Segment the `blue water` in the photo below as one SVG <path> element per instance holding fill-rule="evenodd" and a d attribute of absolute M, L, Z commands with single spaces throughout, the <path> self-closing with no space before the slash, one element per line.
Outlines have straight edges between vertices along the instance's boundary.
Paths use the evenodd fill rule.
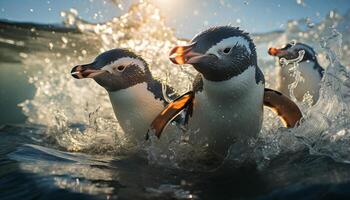
<path fill-rule="evenodd" d="M 1 127 L 0 156 L 0 199 L 7 199 L 348 199 L 350 195 L 350 165 L 338 163 L 327 157 L 319 156 L 310 156 L 307 152 L 303 151 L 292 154 L 283 154 L 271 161 L 270 166 L 262 170 L 257 170 L 256 166 L 247 163 L 238 167 L 233 163 L 228 163 L 213 172 L 194 172 L 152 165 L 141 155 L 131 155 L 107 156 L 65 152 L 58 149 L 46 147 L 34 138 L 40 138 L 40 132 L 45 130 L 45 127 L 35 126 L 12 126 L 8 125 Z"/>

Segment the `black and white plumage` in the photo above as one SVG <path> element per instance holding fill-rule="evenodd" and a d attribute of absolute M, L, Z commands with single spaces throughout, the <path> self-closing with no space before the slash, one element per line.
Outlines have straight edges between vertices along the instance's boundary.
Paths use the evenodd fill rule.
<path fill-rule="evenodd" d="M 84 78 L 93 78 L 96 82 L 107 90 L 116 117 L 122 128 L 129 138 L 141 141 L 144 139 L 144 134 L 147 130 L 149 125 L 154 118 L 164 107 L 167 103 L 163 95 L 162 88 L 162 84 L 158 81 L 154 79 L 145 60 L 141 57 L 130 51 L 125 49 L 112 49 L 101 54 L 91 63 L 74 67 L 71 71 L 72 76 L 79 79 Z M 172 88 L 167 87 L 167 93 L 171 93 L 173 92 Z"/>
<path fill-rule="evenodd" d="M 310 46 L 303 43 L 297 43 L 293 44 L 289 43 L 282 48 L 269 48 L 268 52 L 270 55 L 278 57 L 279 59 L 283 58 L 289 60 L 293 60 L 299 57 L 299 52 L 303 50 L 305 52 L 303 58 L 299 61 L 298 65 L 298 70 L 299 70 L 304 81 L 300 81 L 297 86 L 293 91 L 295 96 L 298 101 L 303 101 L 304 96 L 308 91 L 313 97 L 313 103 L 316 103 L 319 97 L 319 93 L 321 80 L 323 76 L 324 70 L 319 64 L 316 56 L 316 52 Z M 280 63 L 280 67 L 278 69 L 278 90 L 284 94 L 290 97 L 290 91 L 288 85 L 292 84 L 295 80 L 293 73 L 291 69 L 293 67 L 293 63 L 288 64 L 285 66 Z"/>
<path fill-rule="evenodd" d="M 300 112 L 296 105 L 279 93 L 271 90 L 266 91 L 264 87 L 264 78 L 263 74 L 257 65 L 257 57 L 254 43 L 250 38 L 248 34 L 234 27 L 228 26 L 222 26 L 209 29 L 199 34 L 193 38 L 190 45 L 186 46 L 178 46 L 171 50 L 170 55 L 171 61 L 176 64 L 191 64 L 199 73 L 193 84 L 193 90 L 185 94 L 167 106 L 157 117 L 151 124 L 151 129 L 159 137 L 166 124 L 177 114 L 182 110 L 188 113 L 188 126 L 190 130 L 199 133 L 191 139 L 199 140 L 204 138 L 207 140 L 208 148 L 211 152 L 217 155 L 225 156 L 227 151 L 231 144 L 242 141 L 246 141 L 250 138 L 255 138 L 260 131 L 263 119 L 263 105 L 274 107 L 279 107 L 283 109 L 276 108 L 281 115 L 285 115 L 290 126 L 294 126 L 301 116 Z M 288 109 L 295 111 L 288 116 Z M 282 104 L 287 102 L 291 104 L 283 107 Z"/>

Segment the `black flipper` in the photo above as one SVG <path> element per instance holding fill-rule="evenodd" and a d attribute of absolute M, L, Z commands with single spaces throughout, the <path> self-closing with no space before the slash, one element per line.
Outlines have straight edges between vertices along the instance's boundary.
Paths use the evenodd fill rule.
<path fill-rule="evenodd" d="M 286 127 L 291 128 L 289 127 L 294 127 L 300 120 L 302 118 L 302 114 L 300 110 L 296 104 L 286 96 L 279 92 L 271 89 L 265 88 L 264 96 L 264 100 L 263 101 L 265 106 L 269 107 L 279 116 Z"/>
<path fill-rule="evenodd" d="M 149 133 L 152 132 L 159 138 L 160 137 L 162 132 L 168 123 L 172 121 L 181 111 L 186 110 L 185 123 L 188 121 L 189 116 L 193 115 L 192 114 L 193 103 L 194 97 L 194 93 L 195 92 L 191 91 L 184 94 L 168 104 L 160 114 L 155 118 L 151 124 L 151 126 L 148 131 L 146 137 L 146 141 L 149 137 Z"/>

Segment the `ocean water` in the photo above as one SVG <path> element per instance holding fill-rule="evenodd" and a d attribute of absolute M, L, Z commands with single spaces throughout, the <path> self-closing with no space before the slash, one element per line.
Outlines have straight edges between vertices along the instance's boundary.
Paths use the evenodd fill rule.
<path fill-rule="evenodd" d="M 180 93 L 188 90 L 196 72 L 188 67 L 171 66 L 167 57 L 169 49 L 175 45 L 186 43 L 186 39 L 178 39 L 171 28 L 166 26 L 161 12 L 153 5 L 146 1 L 133 5 L 127 13 L 103 24 L 90 24 L 78 18 L 75 10 L 61 13 L 65 23 L 61 25 L 44 25 L 19 23 L 4 21 L 0 22 L 0 76 L 1 108 L 0 145 L 0 199 L 323 199 L 350 199 L 350 112 L 349 41 L 350 12 L 343 16 L 333 11 L 320 24 L 311 24 L 308 19 L 290 21 L 285 31 L 252 35 L 258 51 L 259 65 L 265 75 L 268 87 L 274 88 L 276 84 L 276 60 L 265 55 L 269 46 L 279 46 L 293 40 L 307 43 L 315 48 L 320 62 L 326 69 L 319 100 L 313 107 L 307 99 L 299 104 L 305 117 L 298 128 L 284 129 L 274 114 L 266 108 L 263 128 L 258 138 L 251 140 L 248 146 L 232 145 L 227 158 L 223 164 L 211 168 L 191 157 L 201 144 L 186 140 L 187 136 L 182 134 L 176 143 L 169 145 L 177 150 L 159 153 L 150 143 L 137 148 L 128 141 L 115 118 L 106 92 L 93 81 L 73 79 L 70 74 L 71 67 L 91 60 L 99 53 L 115 47 L 130 48 L 145 58 L 149 63 L 154 76 L 171 85 Z M 14 111 L 5 105 L 18 104 L 20 109 Z M 13 124 L 6 123 L 10 118 Z"/>

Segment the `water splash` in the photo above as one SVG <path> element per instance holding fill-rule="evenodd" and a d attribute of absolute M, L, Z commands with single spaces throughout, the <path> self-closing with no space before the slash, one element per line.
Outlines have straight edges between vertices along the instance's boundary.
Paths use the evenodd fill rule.
<path fill-rule="evenodd" d="M 315 115 L 319 115 L 318 122 L 312 126 L 320 126 L 322 130 L 315 132 L 310 132 L 306 135 L 302 135 L 301 137 L 310 149 L 310 153 L 325 155 L 329 156 L 338 161 L 345 162 L 350 162 L 348 142 L 349 144 L 349 109 L 350 103 L 346 97 L 350 88 L 349 87 L 350 75 L 348 69 L 340 63 L 342 44 L 342 34 L 332 27 L 330 33 L 321 39 L 321 45 L 325 50 L 330 63 L 325 72 L 320 93 L 320 99 L 315 106 L 310 109 L 309 114 L 306 118 L 305 124 L 311 126 L 308 122 L 314 120 Z M 307 119 L 314 118 L 311 120 Z"/>
<path fill-rule="evenodd" d="M 309 26 L 304 25 L 311 22 L 306 19 L 290 21 L 286 30 L 281 33 L 277 32 L 255 36 L 254 40 L 257 45 L 258 55 L 265 55 L 266 49 L 271 46 L 281 46 L 292 40 L 309 44 L 318 52 L 317 56 L 321 65 L 327 68 L 325 76 L 322 82 L 321 92 L 323 96 L 316 105 L 312 106 L 311 97 L 306 94 L 302 104 L 299 104 L 304 114 L 304 119 L 299 127 L 292 129 L 285 129 L 281 127 L 276 116 L 267 109 L 265 109 L 262 131 L 257 139 L 252 139 L 252 141 L 242 149 L 239 145 L 230 147 L 235 151 L 230 150 L 231 158 L 239 164 L 248 160 L 255 162 L 260 169 L 268 166 L 269 162 L 278 156 L 287 153 L 302 151 L 308 149 L 311 155 L 325 155 L 339 162 L 348 162 L 349 160 L 349 108 L 349 68 L 345 66 L 350 64 L 349 56 L 350 52 L 348 47 L 350 42 L 349 33 L 345 27 L 349 27 L 349 23 L 350 11 L 344 17 L 332 10 L 323 22 Z M 271 57 L 265 58 L 260 56 L 258 62 L 259 66 L 268 66 L 263 69 L 267 82 L 265 86 L 273 88 L 277 86 L 276 77 L 276 70 L 270 67 L 276 65 Z"/>
<path fill-rule="evenodd" d="M 170 85 L 177 85 L 176 89 L 181 92 L 185 90 L 191 80 L 182 74 L 187 73 L 194 74 L 192 69 L 183 70 L 176 66 L 170 68 L 166 52 L 174 46 L 182 42 L 175 37 L 173 30 L 164 25 L 164 20 L 157 7 L 147 2 L 134 4 L 127 13 L 103 24 L 92 24 L 80 19 L 76 10 L 60 13 L 64 18 L 64 25 L 75 31 L 69 33 L 61 32 L 48 32 L 34 29 L 35 34 L 39 36 L 39 42 L 48 45 L 38 51 L 28 52 L 22 61 L 29 72 L 29 81 L 34 84 L 37 89 L 35 97 L 20 104 L 23 109 L 24 114 L 28 116 L 28 122 L 45 125 L 49 127 L 47 134 L 51 141 L 56 143 L 61 147 L 71 151 L 85 151 L 89 149 L 93 152 L 99 152 L 93 146 L 101 147 L 101 141 L 92 142 L 97 135 L 113 138 L 114 142 L 99 150 L 105 152 L 110 146 L 120 146 L 126 143 L 123 139 L 123 133 L 116 120 L 107 95 L 104 89 L 91 80 L 74 80 L 69 73 L 71 67 L 79 63 L 89 62 L 100 52 L 113 48 L 126 48 L 131 49 L 143 57 L 147 61 L 154 76 Z M 92 123 L 91 112 L 97 115 L 98 123 Z M 82 131 L 72 127 L 76 124 L 83 126 Z M 163 78 L 171 75 L 173 78 L 169 80 Z M 185 82 L 185 84 L 178 85 L 177 82 Z M 100 108 L 95 112 L 96 108 Z"/>
<path fill-rule="evenodd" d="M 255 156 L 261 154 L 262 156 L 257 159 L 259 165 L 264 166 L 272 158 L 286 150 L 290 152 L 299 151 L 306 148 L 309 149 L 310 154 L 328 156 L 339 162 L 349 162 L 350 158 L 349 145 L 349 102 L 347 99 L 350 78 L 348 69 L 340 64 L 342 48 L 342 34 L 332 27 L 321 38 L 320 42 L 325 51 L 326 57 L 330 63 L 327 68 L 321 84 L 320 98 L 316 105 L 309 107 L 302 107 L 304 110 L 304 118 L 299 127 L 293 129 L 287 130 L 280 129 L 272 132 L 273 136 L 271 135 L 271 131 L 266 130 L 264 126 L 262 133 L 263 137 L 257 140 L 265 145 L 255 145 Z M 268 151 L 260 147 L 269 147 Z"/>
<path fill-rule="evenodd" d="M 97 154 L 120 153 L 131 148 L 114 115 L 106 92 L 92 80 L 75 80 L 69 74 L 71 67 L 77 64 L 90 62 L 98 53 L 114 47 L 131 49 L 146 59 L 154 76 L 171 85 L 180 93 L 189 89 L 195 73 L 192 68 L 182 68 L 171 64 L 168 60 L 167 53 L 174 45 L 186 43 L 176 37 L 173 30 L 165 25 L 164 20 L 159 10 L 153 5 L 145 1 L 133 5 L 127 13 L 102 24 L 92 24 L 79 19 L 78 14 L 73 10 L 61 14 L 65 18 L 64 28 L 56 31 L 48 31 L 44 29 L 33 28 L 19 32 L 29 38 L 15 42 L 18 47 L 31 47 L 24 49 L 20 49 L 18 53 L 29 76 L 29 80 L 37 89 L 33 99 L 25 101 L 20 105 L 27 116 L 29 123 L 40 124 L 47 126 L 45 141 L 49 141 L 48 145 L 54 144 L 63 150 L 88 152 Z M 318 58 L 322 66 L 328 66 L 322 85 L 321 93 L 319 102 L 312 107 L 302 107 L 306 117 L 298 128 L 290 129 L 281 128 L 281 124 L 274 113 L 265 108 L 263 128 L 258 138 L 253 139 L 246 145 L 238 144 L 231 147 L 230 159 L 242 163 L 246 160 L 253 160 L 261 167 L 267 166 L 270 160 L 286 152 L 293 152 L 308 148 L 312 154 L 320 154 L 329 156 L 341 162 L 349 162 L 349 114 L 348 106 L 350 101 L 348 69 L 341 64 L 349 65 L 350 61 L 349 40 L 346 27 L 349 27 L 350 13 L 343 17 L 333 11 L 322 23 L 310 25 L 307 19 L 289 22 L 287 28 L 284 32 L 255 35 L 253 37 L 258 49 L 259 65 L 263 70 L 267 81 L 267 86 L 272 88 L 276 85 L 273 59 L 266 59 L 265 53 L 268 46 L 278 46 L 294 39 L 312 45 L 319 54 Z M 201 155 L 206 146 L 205 138 L 201 141 L 191 141 L 192 135 L 200 134 L 197 129 L 183 133 L 171 144 L 168 152 L 160 152 L 156 149 L 149 150 L 154 154 L 153 161 L 163 163 L 170 161 L 171 165 L 178 167 L 177 163 L 186 162 L 182 164 L 196 170 L 198 163 L 194 158 Z M 0 38 L 3 41 L 11 42 L 16 40 L 5 38 Z"/>
<path fill-rule="evenodd" d="M 282 67 L 286 67 L 286 66 L 291 64 L 294 66 L 290 68 L 289 71 L 291 71 L 291 75 L 295 78 L 295 81 L 291 83 L 288 87 L 290 94 L 291 100 L 294 100 L 292 101 L 297 102 L 297 100 L 294 94 L 294 91 L 298 85 L 299 82 L 304 82 L 304 78 L 303 78 L 299 69 L 299 64 L 302 60 L 305 54 L 305 52 L 306 51 L 302 50 L 298 52 L 298 57 L 297 57 L 294 59 L 286 60 L 288 59 L 282 58 L 281 57 L 280 62 L 282 66 Z"/>

